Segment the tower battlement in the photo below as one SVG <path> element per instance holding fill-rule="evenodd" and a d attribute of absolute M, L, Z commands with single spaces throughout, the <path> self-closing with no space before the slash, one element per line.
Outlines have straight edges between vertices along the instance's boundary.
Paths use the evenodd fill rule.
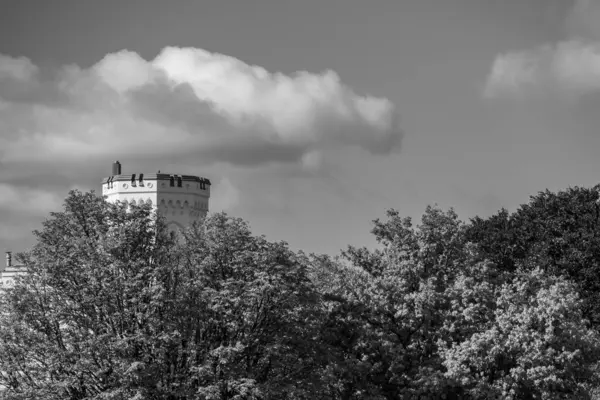
<path fill-rule="evenodd" d="M 114 202 L 120 201 L 139 205 L 145 203 L 151 204 L 161 215 L 165 216 L 169 228 L 185 228 L 193 222 L 205 217 L 209 208 L 210 188 L 211 184 L 210 180 L 199 176 L 159 173 L 146 173 L 122 174 L 121 165 L 117 160 L 112 167 L 113 175 L 107 177 L 102 180 L 102 194 L 106 197 L 107 201 Z"/>

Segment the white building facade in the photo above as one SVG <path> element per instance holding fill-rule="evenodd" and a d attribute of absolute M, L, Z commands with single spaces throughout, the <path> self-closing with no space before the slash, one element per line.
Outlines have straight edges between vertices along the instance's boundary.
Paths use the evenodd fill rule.
<path fill-rule="evenodd" d="M 177 229 L 183 229 L 190 225 L 193 221 L 197 221 L 205 217 L 209 209 L 210 189 L 211 184 L 208 179 L 196 176 L 171 174 L 157 172 L 153 174 L 141 173 L 123 174 L 121 165 L 117 160 L 113 165 L 113 175 L 103 179 L 102 184 L 102 193 L 108 201 L 113 202 L 120 201 L 139 205 L 145 203 L 150 204 L 162 215 L 166 218 L 167 225 L 170 230 Z"/>
<path fill-rule="evenodd" d="M 12 260 L 12 252 L 6 252 L 6 263 L 4 269 L 0 273 L 0 291 L 3 288 L 12 286 L 14 283 L 14 281 L 17 276 L 26 274 L 26 269 L 21 265 L 13 265 Z"/>

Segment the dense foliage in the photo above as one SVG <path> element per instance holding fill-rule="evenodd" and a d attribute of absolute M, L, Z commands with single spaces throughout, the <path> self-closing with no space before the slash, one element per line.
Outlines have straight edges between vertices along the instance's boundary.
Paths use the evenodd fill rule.
<path fill-rule="evenodd" d="M 469 240 L 476 243 L 484 256 L 495 263 L 499 269 L 513 271 L 518 265 L 529 269 L 539 267 L 551 275 L 566 277 L 575 283 L 584 302 L 583 307 L 584 316 L 591 321 L 596 328 L 600 327 L 600 186 L 592 188 L 572 188 L 555 193 L 549 191 L 541 192 L 531 198 L 529 203 L 521 206 L 517 211 L 510 214 L 504 209 L 487 219 L 477 218 L 472 219 L 467 235 Z"/>
<path fill-rule="evenodd" d="M 0 385 L 5 386 L 0 398 L 21 399 L 489 399 L 589 399 L 599 384 L 597 367 L 600 356 L 600 277 L 598 268 L 600 244 L 598 195 L 596 189 L 577 188 L 558 193 L 542 192 L 512 214 L 504 210 L 488 218 L 462 223 L 454 212 L 428 206 L 418 226 L 392 209 L 385 220 L 375 220 L 372 232 L 380 245 L 375 249 L 348 247 L 339 257 L 293 253 L 284 242 L 273 242 L 252 234 L 246 222 L 222 213 L 212 215 L 178 237 L 168 234 L 161 218 L 156 218 L 150 207 L 108 203 L 93 193 L 70 192 L 62 212 L 53 213 L 36 234 L 38 241 L 32 250 L 18 256 L 30 272 L 0 296 Z"/>

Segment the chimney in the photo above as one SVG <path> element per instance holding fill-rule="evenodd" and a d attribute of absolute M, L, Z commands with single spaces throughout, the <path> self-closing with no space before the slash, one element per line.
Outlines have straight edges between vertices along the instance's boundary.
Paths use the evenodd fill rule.
<path fill-rule="evenodd" d="M 119 161 L 115 161 L 112 165 L 112 174 L 113 176 L 122 174 L 121 173 L 121 165 Z"/>
<path fill-rule="evenodd" d="M 9 251 L 7 251 L 6 254 L 6 267 L 8 268 L 12 266 L 12 253 Z"/>

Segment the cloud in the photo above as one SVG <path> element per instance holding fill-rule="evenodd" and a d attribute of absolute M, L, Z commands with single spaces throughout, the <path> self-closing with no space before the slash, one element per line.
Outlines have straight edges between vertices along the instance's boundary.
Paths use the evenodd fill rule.
<path fill-rule="evenodd" d="M 600 89 L 600 43 L 586 42 L 573 40 L 551 45 L 545 45 L 531 51 L 518 52 L 501 55 L 496 58 L 489 76 L 485 90 L 486 97 L 496 97 L 508 95 L 520 95 L 532 90 L 542 90 L 573 95 L 580 95 Z"/>
<path fill-rule="evenodd" d="M 350 146 L 371 155 L 384 156 L 399 151 L 403 135 L 397 109 L 388 99 L 358 94 L 342 82 L 334 71 L 313 73 L 302 71 L 287 75 L 245 63 L 235 58 L 194 48 L 166 47 L 153 59 L 147 60 L 134 52 L 125 50 L 103 56 L 96 64 L 85 68 L 73 64 L 50 69 L 38 65 L 26 58 L 0 54 L 0 219 L 0 239 L 15 249 L 23 249 L 24 244 L 16 239 L 29 236 L 26 232 L 39 226 L 40 217 L 59 209 L 68 190 L 74 186 L 82 190 L 99 189 L 100 179 L 110 174 L 110 163 L 117 158 L 124 163 L 124 173 L 163 170 L 209 177 L 212 181 L 210 211 L 240 209 L 254 203 L 276 206 L 287 199 L 282 195 L 267 195 L 267 187 L 273 190 L 273 182 L 263 179 L 256 183 L 252 180 L 266 171 L 274 171 L 274 176 L 293 175 L 289 171 L 312 176 L 327 173 L 328 155 Z"/>
<path fill-rule="evenodd" d="M 528 52 L 521 52 L 519 53 L 510 53 L 498 56 L 494 62 L 492 69 L 487 81 L 484 93 L 486 97 L 494 97 L 501 94 L 517 94 L 524 86 L 534 84 L 538 81 L 539 67 L 536 55 Z"/>
<path fill-rule="evenodd" d="M 600 16 L 600 2 L 597 0 L 576 0 L 570 12 L 565 21 L 565 26 L 566 30 L 571 37 L 575 37 L 584 38 L 590 40 L 600 40 L 600 27 L 598 23 Z"/>
<path fill-rule="evenodd" d="M 13 80 L 23 83 L 31 79 L 37 74 L 38 70 L 36 66 L 31 63 L 31 61 L 24 57 L 15 58 L 0 54 L 0 79 Z"/>
<path fill-rule="evenodd" d="M 323 154 L 317 151 L 313 151 L 305 154 L 302 158 L 302 165 L 306 171 L 312 172 L 316 172 L 321 168 L 323 160 Z"/>
<path fill-rule="evenodd" d="M 147 61 L 134 52 L 125 50 L 107 55 L 87 70 L 74 65 L 65 66 L 56 71 L 42 71 L 28 59 L 0 55 L 0 164 L 32 163 L 40 166 L 109 159 L 117 157 L 137 159 L 174 156 L 204 163 L 225 162 L 235 165 L 256 165 L 274 162 L 302 164 L 306 154 L 333 147 L 357 146 L 373 154 L 384 155 L 399 150 L 402 133 L 394 105 L 388 99 L 358 95 L 342 83 L 334 71 L 317 74 L 298 72 L 292 75 L 274 73 L 231 57 L 194 48 L 166 47 L 155 59 Z"/>
<path fill-rule="evenodd" d="M 577 0 L 565 21 L 566 30 L 570 35 L 569 39 L 553 44 L 546 44 L 533 49 L 506 53 L 498 55 L 493 64 L 485 86 L 484 95 L 489 98 L 523 96 L 539 94 L 545 95 L 549 94 L 563 96 L 580 96 L 600 89 L 600 28 L 597 22 L 600 15 L 600 1 L 592 0 Z"/>

